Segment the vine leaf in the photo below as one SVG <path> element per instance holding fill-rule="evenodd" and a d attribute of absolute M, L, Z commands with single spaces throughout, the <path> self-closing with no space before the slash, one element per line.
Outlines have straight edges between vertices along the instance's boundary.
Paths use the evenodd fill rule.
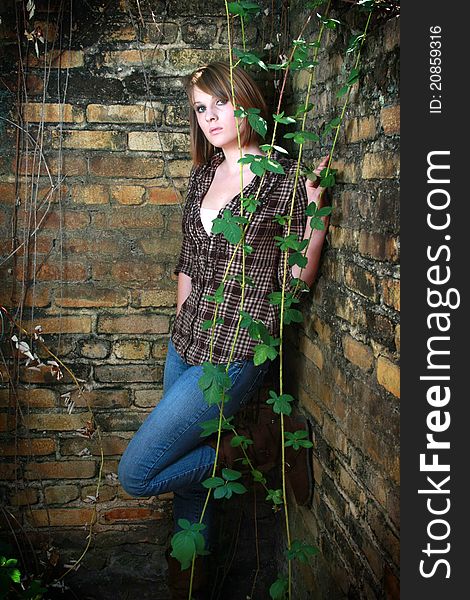
<path fill-rule="evenodd" d="M 223 365 L 214 365 L 207 361 L 203 363 L 203 375 L 199 378 L 198 383 L 199 387 L 203 391 L 206 401 L 209 405 L 218 404 L 222 399 L 226 392 L 231 386 L 231 380 Z"/>
<path fill-rule="evenodd" d="M 294 450 L 298 450 L 301 448 L 309 448 L 313 447 L 313 443 L 308 439 L 308 431 L 304 430 L 297 430 L 299 431 L 291 432 L 285 431 L 285 439 L 288 440 L 284 443 L 285 447 L 291 446 Z"/>
<path fill-rule="evenodd" d="M 228 11 L 230 14 L 237 15 L 246 20 L 253 16 L 257 16 L 261 11 L 261 9 L 258 4 L 247 0 L 240 0 L 236 2 L 231 2 L 227 3 Z"/>
<path fill-rule="evenodd" d="M 278 395 L 272 390 L 270 390 L 269 395 L 270 397 L 266 400 L 267 404 L 273 405 L 273 411 L 277 414 L 283 414 L 290 415 L 292 411 L 291 403 L 295 400 L 290 394 L 284 394 Z"/>
<path fill-rule="evenodd" d="M 293 540 L 291 544 L 291 548 L 286 552 L 288 560 L 297 559 L 301 562 L 306 563 L 308 562 L 309 557 L 313 556 L 319 553 L 319 549 L 312 545 L 306 543 L 299 540 Z"/>
<path fill-rule="evenodd" d="M 288 116 L 284 116 L 284 111 L 280 112 L 282 113 L 277 114 L 273 114 L 273 119 L 277 122 L 281 124 L 291 124 L 296 123 L 296 122 L 295 118 Z"/>
<path fill-rule="evenodd" d="M 225 209 L 221 217 L 218 217 L 213 220 L 212 233 L 217 234 L 221 233 L 229 243 L 236 244 L 241 241 L 243 235 L 243 231 L 240 224 L 245 224 L 249 221 L 245 217 L 234 215 L 230 209 Z"/>
<path fill-rule="evenodd" d="M 279 576 L 277 580 L 270 586 L 269 593 L 272 600 L 285 600 L 286 595 L 288 590 L 288 579 L 283 576 Z"/>
<path fill-rule="evenodd" d="M 268 489 L 268 494 L 265 499 L 268 500 L 272 501 L 274 505 L 279 505 L 283 504 L 283 500 L 282 489 Z"/>
<path fill-rule="evenodd" d="M 266 65 L 256 54 L 248 52 L 234 48 L 233 53 L 237 56 L 241 63 L 248 65 L 256 65 L 263 69 L 267 71 L 268 69 Z"/>
<path fill-rule="evenodd" d="M 201 329 L 205 331 L 211 329 L 213 325 L 213 321 L 211 318 L 210 320 L 206 320 L 202 322 Z M 224 323 L 224 319 L 220 317 L 217 317 L 215 321 L 215 325 L 222 324 Z"/>
<path fill-rule="evenodd" d="M 215 292 L 214 295 L 206 295 L 205 294 L 204 299 L 209 302 L 215 302 L 216 304 L 220 304 L 224 302 L 224 283 L 222 282 L 218 287 Z"/>
<path fill-rule="evenodd" d="M 194 555 L 207 555 L 210 553 L 204 548 L 205 541 L 201 532 L 206 526 L 201 523 L 195 523 L 191 524 L 187 519 L 179 519 L 178 524 L 182 529 L 173 536 L 171 541 L 172 549 L 171 555 L 179 561 L 183 570 L 188 568 L 191 564 Z"/>
<path fill-rule="evenodd" d="M 218 432 L 219 426 L 219 418 L 215 418 L 210 420 L 206 421 L 200 423 L 200 426 L 203 430 L 199 437 L 206 437 L 215 433 Z M 232 430 L 232 425 L 231 423 L 234 417 L 232 416 L 224 419 L 221 428 L 223 430 Z"/>

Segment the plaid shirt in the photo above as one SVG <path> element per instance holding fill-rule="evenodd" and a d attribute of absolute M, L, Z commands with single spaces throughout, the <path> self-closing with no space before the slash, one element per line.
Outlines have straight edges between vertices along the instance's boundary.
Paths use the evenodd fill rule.
<path fill-rule="evenodd" d="M 175 319 L 172 331 L 172 340 L 177 351 L 189 365 L 197 365 L 209 360 L 211 330 L 204 331 L 201 326 L 205 320 L 212 320 L 216 304 L 206 300 L 205 296 L 214 294 L 222 280 L 235 246 L 227 241 L 222 234 L 207 235 L 200 217 L 200 207 L 214 177 L 216 169 L 225 158 L 221 150 L 206 164 L 192 169 L 182 221 L 183 239 L 181 252 L 175 273 L 182 272 L 191 277 L 192 289 Z M 273 220 L 274 215 L 289 215 L 296 167 L 296 162 L 275 152 L 272 157 L 282 164 L 286 175 L 266 173 L 258 199 L 261 203 L 253 215 L 245 237 L 245 242 L 253 248 L 253 252 L 245 256 L 245 274 L 254 280 L 254 286 L 246 285 L 243 310 L 264 323 L 272 336 L 279 336 L 279 307 L 269 303 L 268 296 L 271 292 L 282 289 L 283 267 L 282 252 L 275 243 L 274 236 L 286 236 L 287 225 L 282 226 Z M 215 326 L 212 360 L 214 364 L 228 363 L 239 316 L 241 295 L 241 283 L 231 277 L 242 273 L 242 251 L 240 247 L 231 265 L 224 291 L 224 301 L 218 305 L 218 315 L 224 322 Z M 299 177 L 290 233 L 302 240 L 306 223 L 305 211 L 307 203 L 304 177 Z M 246 328 L 240 328 L 233 355 L 232 361 L 252 359 L 257 342 L 250 337 Z M 230 209 L 234 215 L 240 215 L 240 193 L 228 202 L 219 212 L 220 217 L 225 209 Z M 243 189 L 243 197 L 256 193 L 261 178 L 257 176 Z M 287 283 L 291 283 L 292 275 L 288 266 Z"/>

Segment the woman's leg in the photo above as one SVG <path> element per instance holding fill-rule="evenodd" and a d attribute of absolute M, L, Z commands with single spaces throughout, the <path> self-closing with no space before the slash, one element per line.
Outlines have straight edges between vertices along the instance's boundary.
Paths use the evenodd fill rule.
<path fill-rule="evenodd" d="M 200 483 L 209 476 L 215 460 L 215 450 L 200 437 L 201 429 L 200 422 L 219 417 L 219 406 L 208 405 L 198 384 L 203 372 L 202 366 L 189 366 L 177 355 L 170 343 L 169 354 L 166 367 L 165 390 L 163 397 L 131 440 L 121 460 L 119 467 L 119 480 L 128 493 L 137 497 L 155 495 L 170 491 L 175 492 L 174 517 L 176 525 L 179 518 L 186 518 L 193 522 L 199 519 L 207 490 Z M 224 404 L 224 415 L 228 417 L 236 413 L 249 399 L 261 383 L 267 368 L 266 364 L 256 368 L 250 360 L 232 363 L 228 372 L 233 385 L 227 393 L 228 398 Z M 210 510 L 204 520 L 206 528 L 203 532 L 209 544 Z"/>

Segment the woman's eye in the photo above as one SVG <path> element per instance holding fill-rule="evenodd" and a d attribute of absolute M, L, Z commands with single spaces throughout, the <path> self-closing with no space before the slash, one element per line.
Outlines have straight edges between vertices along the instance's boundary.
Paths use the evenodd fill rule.
<path fill-rule="evenodd" d="M 222 99 L 218 99 L 220 100 L 217 100 L 217 104 L 225 105 L 227 102 L 227 100 Z"/>
<path fill-rule="evenodd" d="M 200 113 L 204 112 L 205 108 L 203 105 L 199 105 L 196 109 L 196 112 Z"/>

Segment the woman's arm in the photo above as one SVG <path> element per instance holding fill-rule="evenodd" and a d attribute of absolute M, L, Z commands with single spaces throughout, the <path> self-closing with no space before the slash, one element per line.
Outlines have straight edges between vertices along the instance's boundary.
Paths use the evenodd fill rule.
<path fill-rule="evenodd" d="M 180 271 L 178 274 L 177 300 L 176 314 L 178 314 L 182 305 L 189 295 L 191 291 L 192 287 L 191 277 Z"/>
<path fill-rule="evenodd" d="M 300 277 L 310 287 L 315 280 L 318 271 L 321 252 L 326 235 L 329 222 L 329 216 L 321 217 L 325 227 L 323 230 L 314 230 L 306 255 L 308 262 L 302 271 L 297 265 L 293 265 L 292 272 L 293 277 Z M 318 181 L 314 182 L 308 179 L 306 181 L 306 188 L 309 204 L 313 201 L 320 208 L 326 205 L 326 193 L 325 188 L 319 188 Z M 327 166 L 329 157 L 327 155 L 319 164 L 315 172 L 318 175 Z M 304 234 L 304 239 L 309 239 L 312 229 L 310 225 L 311 218 L 308 218 Z"/>

